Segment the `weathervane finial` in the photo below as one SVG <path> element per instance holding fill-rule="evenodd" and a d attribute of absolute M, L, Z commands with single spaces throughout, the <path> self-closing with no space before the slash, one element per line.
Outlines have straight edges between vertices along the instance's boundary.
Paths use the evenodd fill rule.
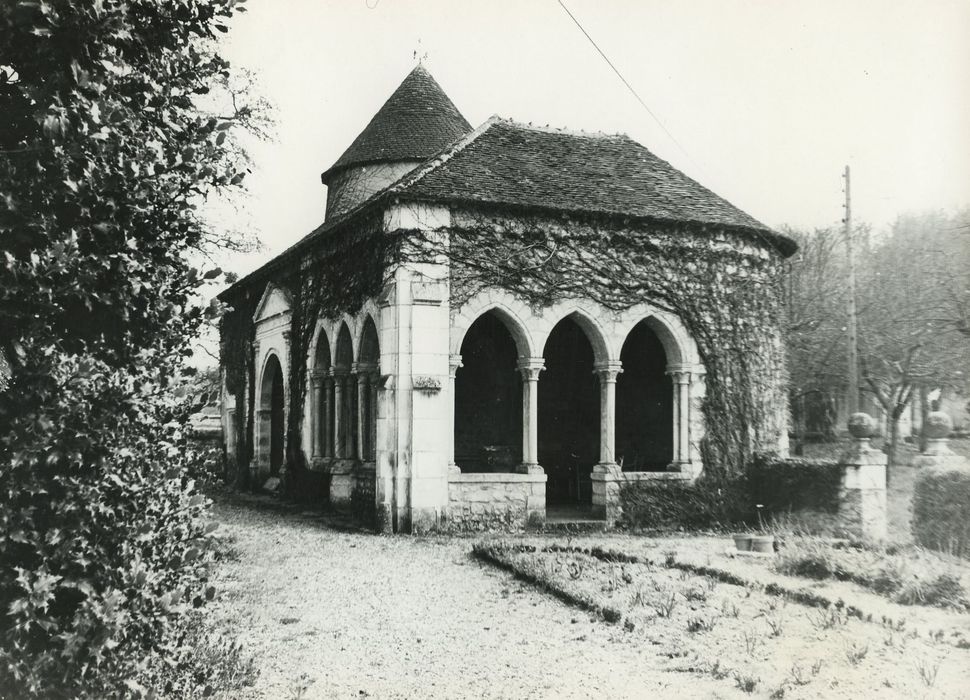
<path fill-rule="evenodd" d="M 419 37 L 417 41 L 417 46 L 413 52 L 413 59 L 416 60 L 418 65 L 423 65 L 423 61 L 428 57 L 428 51 L 422 51 L 421 40 Z"/>

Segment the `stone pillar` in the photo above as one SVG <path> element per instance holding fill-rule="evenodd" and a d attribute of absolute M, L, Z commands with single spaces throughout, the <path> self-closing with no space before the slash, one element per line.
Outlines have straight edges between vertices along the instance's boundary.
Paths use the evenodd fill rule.
<path fill-rule="evenodd" d="M 849 417 L 848 427 L 854 441 L 840 459 L 843 469 L 842 481 L 839 497 L 839 524 L 848 534 L 868 540 L 885 540 L 887 536 L 887 503 L 886 486 L 887 457 L 884 452 L 872 448 L 869 441 L 876 429 L 876 421 L 866 413 L 856 413 Z"/>
<path fill-rule="evenodd" d="M 376 462 L 377 442 L 378 395 L 380 380 L 380 374 L 377 370 L 370 375 L 369 388 L 370 391 L 368 416 L 369 448 L 368 460 Z"/>
<path fill-rule="evenodd" d="M 913 467 L 920 469 L 940 467 L 945 468 L 967 468 L 968 460 L 964 457 L 953 452 L 949 445 L 949 435 L 952 430 L 952 421 L 948 414 L 941 411 L 934 411 L 927 415 L 922 429 L 925 433 L 927 438 L 926 450 L 914 458 Z"/>
<path fill-rule="evenodd" d="M 322 408 L 322 377 L 320 373 L 314 372 L 311 376 L 311 454 L 313 459 L 318 459 L 321 455 L 321 434 L 322 418 L 321 414 Z"/>
<path fill-rule="evenodd" d="M 357 378 L 356 384 L 357 400 L 356 433 L 356 455 L 359 460 L 366 461 L 371 451 L 370 430 L 369 426 L 372 409 L 370 402 L 371 393 L 371 377 L 374 371 L 373 364 L 359 363 L 354 365 Z"/>
<path fill-rule="evenodd" d="M 594 472 L 618 472 L 619 468 L 616 462 L 615 435 L 615 401 L 616 379 L 622 368 L 620 361 L 608 361 L 595 365 L 595 373 L 599 376 L 600 390 L 600 462 L 594 468 Z"/>
<path fill-rule="evenodd" d="M 344 408 L 344 391 L 346 380 L 346 372 L 342 370 L 333 370 L 334 394 L 334 418 L 333 425 L 334 447 L 333 458 L 340 459 L 345 457 L 345 447 L 343 438 L 345 431 L 344 423 L 346 418 Z"/>
<path fill-rule="evenodd" d="M 522 437 L 523 441 L 522 450 L 522 463 L 517 470 L 522 473 L 544 474 L 544 471 L 538 462 L 538 383 L 539 375 L 544 368 L 544 358 L 520 358 L 517 367 L 522 377 Z"/>
<path fill-rule="evenodd" d="M 669 471 L 683 471 L 683 466 L 691 463 L 690 433 L 691 415 L 691 386 L 692 374 L 686 367 L 674 366 L 668 368 L 667 373 L 672 378 L 673 398 L 673 454 L 672 463 L 668 467 Z"/>
<path fill-rule="evenodd" d="M 321 425 L 322 456 L 328 459 L 333 457 L 332 429 L 333 423 L 333 398 L 334 384 L 333 377 L 329 374 L 323 375 L 323 399 Z"/>
<path fill-rule="evenodd" d="M 448 410 L 449 419 L 448 426 L 448 452 L 449 458 L 448 470 L 449 474 L 460 474 L 461 472 L 455 461 L 455 403 L 456 395 L 455 390 L 457 370 L 463 366 L 461 360 L 462 358 L 460 354 L 449 354 L 449 380 L 448 401 L 449 405 Z"/>

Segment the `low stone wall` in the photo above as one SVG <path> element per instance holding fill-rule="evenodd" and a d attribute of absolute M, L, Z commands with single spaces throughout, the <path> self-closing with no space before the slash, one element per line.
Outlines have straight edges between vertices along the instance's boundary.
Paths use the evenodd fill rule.
<path fill-rule="evenodd" d="M 538 526 L 545 522 L 546 484 L 547 476 L 542 474 L 499 473 L 463 473 L 450 475 L 448 487 L 449 493 L 449 507 L 443 524 L 445 529 L 467 531 L 502 529 L 521 529 L 527 526 Z"/>
<path fill-rule="evenodd" d="M 621 519 L 623 514 L 620 493 L 621 489 L 627 485 L 641 483 L 655 483 L 668 482 L 681 484 L 691 482 L 694 478 L 690 472 L 623 472 L 617 469 L 606 472 L 594 472 L 591 476 L 593 496 L 593 516 L 605 519 L 608 527 L 612 527 Z"/>

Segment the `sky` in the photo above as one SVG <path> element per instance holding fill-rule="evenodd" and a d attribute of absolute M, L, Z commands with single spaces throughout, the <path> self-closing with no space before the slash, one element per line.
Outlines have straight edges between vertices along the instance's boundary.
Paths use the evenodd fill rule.
<path fill-rule="evenodd" d="M 223 41 L 223 54 L 236 66 L 253 72 L 257 88 L 274 107 L 275 139 L 249 144 L 254 167 L 244 208 L 220 213 L 225 225 L 254 231 L 264 246 L 259 252 L 232 258 L 229 269 L 246 274 L 300 239 L 323 221 L 326 198 L 319 176 L 340 156 L 416 63 L 415 53 L 474 127 L 494 114 L 540 125 L 628 135 L 768 226 L 810 228 L 838 225 L 843 215 L 843 168 L 852 167 L 852 219 L 883 228 L 902 212 L 970 206 L 970 3 L 966 0 L 815 0 L 811 2 L 779 0 L 561 0 L 647 105 L 643 106 L 555 0 L 248 0 Z"/>

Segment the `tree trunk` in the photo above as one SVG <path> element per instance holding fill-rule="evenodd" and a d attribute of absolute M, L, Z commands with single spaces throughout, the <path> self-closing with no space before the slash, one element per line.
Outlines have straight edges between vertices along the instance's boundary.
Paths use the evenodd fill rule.
<path fill-rule="evenodd" d="M 927 417 L 930 411 L 929 409 L 928 394 L 929 392 L 926 383 L 920 385 L 920 414 L 919 449 L 921 453 L 925 452 L 928 443 L 925 430 Z"/>

